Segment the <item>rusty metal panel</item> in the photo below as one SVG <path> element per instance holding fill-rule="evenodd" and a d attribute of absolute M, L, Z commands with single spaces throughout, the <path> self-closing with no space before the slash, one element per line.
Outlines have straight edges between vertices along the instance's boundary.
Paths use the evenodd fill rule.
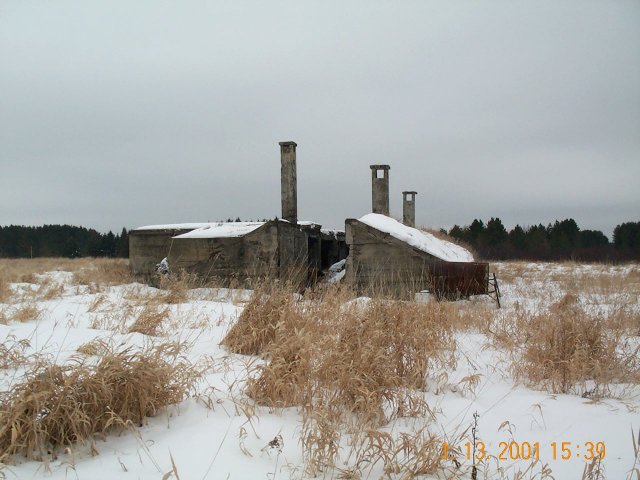
<path fill-rule="evenodd" d="M 489 264 L 485 262 L 438 262 L 432 266 L 431 273 L 431 289 L 436 296 L 443 298 L 454 298 L 467 297 L 471 295 L 488 294 Z"/>

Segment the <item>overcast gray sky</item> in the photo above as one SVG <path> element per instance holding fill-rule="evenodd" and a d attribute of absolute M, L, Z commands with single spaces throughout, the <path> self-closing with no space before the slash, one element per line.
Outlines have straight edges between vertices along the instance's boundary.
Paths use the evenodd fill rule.
<path fill-rule="evenodd" d="M 640 0 L 430 1 L 170 1 L 2 0 L 0 10 L 0 225 L 66 223 L 115 231 L 147 224 L 215 220 L 239 216 L 253 219 L 280 215 L 279 140 L 297 141 L 299 217 L 334 227 L 343 226 L 345 217 L 358 217 L 371 211 L 370 164 L 391 164 L 391 215 L 401 217 L 401 191 L 417 190 L 417 224 L 444 228 L 498 215 L 508 228 L 573 217 L 581 227 L 610 231 L 621 221 L 640 221 Z"/>

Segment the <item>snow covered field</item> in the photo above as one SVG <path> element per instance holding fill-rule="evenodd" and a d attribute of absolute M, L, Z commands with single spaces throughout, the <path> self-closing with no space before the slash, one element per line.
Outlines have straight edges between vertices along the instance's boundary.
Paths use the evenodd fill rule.
<path fill-rule="evenodd" d="M 87 263 L 77 267 L 67 261 L 58 272 L 50 264 L 44 271 L 21 278 L 10 272 L 10 261 L 1 261 L 0 334 L 4 347 L 0 380 L 4 391 L 22 380 L 35 353 L 61 365 L 74 360 L 93 361 L 77 349 L 98 338 L 115 348 L 145 349 L 156 343 L 181 342 L 184 355 L 204 373 L 190 397 L 146 420 L 145 425 L 98 437 L 93 445 L 74 445 L 41 462 L 18 457 L 1 459 L 0 471 L 6 478 L 149 479 L 272 479 L 307 478 L 301 434 L 303 417 L 299 407 L 271 408 L 257 405 L 244 394 L 245 381 L 265 359 L 234 354 L 219 345 L 252 296 L 250 291 L 202 288 L 166 292 L 142 284 L 100 279 L 100 271 L 110 267 L 102 263 L 98 270 Z M 536 387 L 513 371 L 523 351 L 508 347 L 510 338 L 502 338 L 513 319 L 548 311 L 568 294 L 574 295 L 580 308 L 591 315 L 616 320 L 615 330 L 621 355 L 633 354 L 640 343 L 640 267 L 635 264 L 618 266 L 602 265 L 523 263 L 492 263 L 501 285 L 503 309 L 498 310 L 488 297 L 459 302 L 450 306 L 460 320 L 454 330 L 456 363 L 438 372 L 430 372 L 424 397 L 433 416 L 399 418 L 379 427 L 376 433 L 381 442 L 428 431 L 439 436 L 456 455 L 442 462 L 436 473 L 416 478 L 471 478 L 471 462 L 464 443 L 471 441 L 474 412 L 477 416 L 477 456 L 483 447 L 485 456 L 478 464 L 478 478 L 531 478 L 582 479 L 588 457 L 605 452 L 599 470 L 584 478 L 635 479 L 640 463 L 632 438 L 640 433 L 640 393 L 637 366 L 631 357 L 630 378 L 602 386 L 586 380 L 565 393 L 554 393 L 541 384 Z M 338 433 L 336 466 L 318 473 L 317 478 L 404 478 L 405 472 L 384 472 L 384 461 L 369 462 L 354 470 L 353 437 L 346 431 Z M 151 304 L 162 315 L 154 335 L 131 332 L 133 324 Z M 527 456 L 527 444 L 538 450 L 539 462 L 509 458 L 520 455 Z M 509 451 L 512 441 L 520 449 L 516 456 Z"/>

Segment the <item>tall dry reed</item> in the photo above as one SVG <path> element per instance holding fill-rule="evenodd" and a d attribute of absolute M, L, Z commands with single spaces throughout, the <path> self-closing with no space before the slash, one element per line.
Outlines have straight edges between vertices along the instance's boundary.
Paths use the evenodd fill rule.
<path fill-rule="evenodd" d="M 255 295 L 222 343 L 236 353 L 260 355 L 267 360 L 249 379 L 245 392 L 259 404 L 279 408 L 298 405 L 302 408 L 303 422 L 301 437 L 307 473 L 315 474 L 335 466 L 339 442 L 346 429 L 352 432 L 365 432 L 400 417 L 418 416 L 428 420 L 432 415 L 424 399 L 424 391 L 429 377 L 454 366 L 456 346 L 449 316 L 452 311 L 440 303 L 420 304 L 388 300 L 352 299 L 352 291 L 333 286 L 301 300 L 288 290 L 276 289 L 267 294 L 263 291 Z M 399 469 L 404 472 L 426 473 L 439 463 L 435 440 L 414 445 L 415 451 L 402 450 L 385 452 L 392 460 L 384 460 L 363 444 L 366 438 L 360 434 L 351 447 L 365 453 L 359 456 L 353 451 L 354 473 L 368 463 L 386 462 L 384 469 Z"/>
<path fill-rule="evenodd" d="M 157 336 L 163 323 L 169 316 L 169 308 L 149 303 L 143 309 L 134 322 L 129 328 L 129 333 L 140 333 L 144 335 L 153 336 Z"/>
<path fill-rule="evenodd" d="M 91 440 L 94 435 L 142 424 L 144 417 L 156 415 L 163 407 L 182 401 L 198 379 L 198 372 L 176 352 L 162 345 L 146 352 L 135 352 L 131 350 L 112 351 L 104 355 L 96 365 L 79 358 L 66 365 L 56 365 L 45 361 L 34 366 L 23 381 L 15 385 L 0 396 L 0 461 L 6 462 L 11 456 L 17 454 L 39 460 L 47 460 L 63 447 Z"/>
<path fill-rule="evenodd" d="M 221 343 L 235 353 L 249 355 L 258 355 L 262 353 L 264 348 L 274 340 L 281 319 L 297 314 L 294 305 L 295 301 L 292 290 L 275 286 L 270 287 L 263 285 L 254 291 L 249 302 L 242 311 L 237 321 L 232 327 Z"/>
<path fill-rule="evenodd" d="M 256 295 L 222 343 L 236 353 L 259 354 L 270 361 L 259 368 L 259 374 L 248 383 L 248 394 L 261 403 L 275 407 L 316 404 L 337 412 L 359 415 L 365 422 L 380 423 L 394 417 L 408 415 L 423 411 L 418 391 L 424 389 L 429 371 L 436 366 L 452 365 L 455 361 L 455 339 L 438 304 L 423 305 L 383 300 L 373 300 L 365 304 L 358 302 L 344 302 L 346 297 L 331 289 L 320 300 L 312 302 L 295 302 L 289 292 L 277 291 L 270 295 Z"/>
<path fill-rule="evenodd" d="M 621 321 L 599 312 L 588 313 L 575 296 L 568 294 L 545 311 L 538 313 L 532 313 L 522 310 L 516 311 L 513 323 L 505 322 L 492 333 L 502 344 L 511 348 L 514 353 L 513 370 L 514 376 L 534 386 L 539 386 L 555 393 L 567 393 L 572 392 L 596 395 L 598 388 L 613 383 L 638 383 L 640 379 L 640 348 L 627 345 L 622 331 L 610 328 L 613 323 Z M 588 387 L 586 382 L 593 382 L 595 387 Z"/>

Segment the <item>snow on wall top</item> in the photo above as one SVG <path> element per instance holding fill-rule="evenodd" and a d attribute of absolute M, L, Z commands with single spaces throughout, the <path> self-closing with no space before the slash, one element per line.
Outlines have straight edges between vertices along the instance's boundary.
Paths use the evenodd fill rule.
<path fill-rule="evenodd" d="M 321 224 L 318 223 L 313 221 L 297 221 L 298 225 L 303 226 L 317 227 L 321 227 Z"/>
<path fill-rule="evenodd" d="M 320 227 L 321 233 L 333 236 L 335 239 L 339 235 L 344 235 L 344 230 L 322 228 L 321 229 L 322 225 L 316 222 L 312 221 L 298 221 L 298 226 L 308 226 L 314 228 Z"/>
<path fill-rule="evenodd" d="M 451 242 L 440 239 L 429 233 L 405 225 L 391 218 L 384 215 L 371 213 L 360 218 L 359 221 L 371 227 L 389 234 L 394 237 L 418 249 L 436 257 L 442 260 L 453 262 L 473 262 L 474 258 L 470 252 L 462 247 Z"/>
<path fill-rule="evenodd" d="M 142 226 L 134 229 L 134 231 L 155 230 L 192 230 L 206 226 L 211 224 L 207 223 L 181 223 L 179 224 L 166 224 L 154 225 Z"/>
<path fill-rule="evenodd" d="M 179 239 L 184 239 L 188 238 L 192 239 L 241 237 L 255 230 L 265 224 L 265 222 L 223 222 L 219 223 L 210 223 L 183 234 L 173 237 Z"/>
<path fill-rule="evenodd" d="M 341 235 L 345 235 L 345 231 L 344 230 L 330 229 L 321 229 L 321 233 L 333 236 L 335 238 L 336 238 Z"/>

